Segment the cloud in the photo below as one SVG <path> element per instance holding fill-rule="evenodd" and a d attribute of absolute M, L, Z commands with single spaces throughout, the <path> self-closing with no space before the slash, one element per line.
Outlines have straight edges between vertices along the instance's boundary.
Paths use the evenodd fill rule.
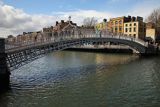
<path fill-rule="evenodd" d="M 142 0 L 142 1 L 133 7 L 130 11 L 130 12 L 127 13 L 132 15 L 139 16 L 144 16 L 142 17 L 147 18 L 148 15 L 152 13 L 151 12 L 155 9 L 160 8 L 160 1 L 158 0 Z"/>
<path fill-rule="evenodd" d="M 94 17 L 100 21 L 103 21 L 101 20 L 105 18 L 109 19 L 109 18 L 117 16 L 119 14 L 115 15 L 108 12 L 102 12 L 94 10 L 74 10 L 76 11 L 64 12 L 57 12 L 56 15 L 60 16 L 66 19 L 67 18 L 69 17 L 67 16 L 72 16 L 72 20 L 80 25 L 82 24 L 84 19 L 87 17 Z"/>
<path fill-rule="evenodd" d="M 101 12 L 94 10 L 79 10 L 67 12 L 61 12 L 53 13 L 52 15 L 36 14 L 31 15 L 26 13 L 21 9 L 18 9 L 12 6 L 7 5 L 3 4 L 1 4 L 0 7 L 0 33 L 0 37 L 6 37 L 11 34 L 14 35 L 20 34 L 23 32 L 28 32 L 42 30 L 43 27 L 45 27 L 49 26 L 54 25 L 56 20 L 62 20 L 60 19 L 67 20 L 69 15 L 72 16 L 72 21 L 73 21 L 80 25 L 82 24 L 84 18 L 88 17 L 92 17 L 96 16 L 97 19 L 100 20 L 103 18 L 111 17 L 114 16 L 110 13 L 105 12 Z"/>
<path fill-rule="evenodd" d="M 55 20 L 57 20 L 57 18 L 53 16 L 45 15 L 41 14 L 37 15 L 31 15 L 24 12 L 23 10 L 15 8 L 12 6 L 6 5 L 1 3 L 0 6 L 0 30 L 1 34 L 0 32 L 0 37 L 5 37 L 10 34 L 16 35 L 21 33 L 24 32 L 34 31 L 41 30 L 43 27 L 53 25 Z"/>
<path fill-rule="evenodd" d="M 81 25 L 83 22 L 84 18 L 89 17 L 95 17 L 99 20 L 97 21 L 102 21 L 103 18 L 107 18 L 108 19 L 112 17 L 114 17 L 126 15 L 132 15 L 136 16 L 138 15 L 144 17 L 145 17 L 152 12 L 152 10 L 160 6 L 159 4 L 159 0 L 144 0 L 139 3 L 131 8 L 129 9 L 127 14 L 122 11 L 124 13 L 112 13 L 105 11 L 89 10 L 85 10 L 79 9 L 72 11 L 67 11 L 52 13 L 51 15 L 39 14 L 29 14 L 25 12 L 21 9 L 16 8 L 12 6 L 4 4 L 2 1 L 3 0 L 0 0 L 0 37 L 6 37 L 11 34 L 14 35 L 20 34 L 23 32 L 39 31 L 40 30 L 44 27 L 50 26 L 55 24 L 55 21 L 63 20 L 67 20 L 69 16 L 72 16 L 72 21 L 78 23 L 76 24 Z M 113 2 L 117 2 L 121 0 L 112 0 Z M 122 0 L 125 1 L 130 1 L 128 0 Z M 87 0 L 83 0 L 81 1 L 85 1 Z"/>

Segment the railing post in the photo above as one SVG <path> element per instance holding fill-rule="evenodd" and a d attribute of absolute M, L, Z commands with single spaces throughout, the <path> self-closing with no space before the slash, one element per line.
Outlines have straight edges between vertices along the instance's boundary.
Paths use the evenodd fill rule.
<path fill-rule="evenodd" d="M 6 60 L 7 54 L 5 52 L 5 39 L 4 38 L 0 38 L 0 91 L 1 91 L 5 90 L 9 88 L 10 76 L 10 72 L 7 66 L 7 61 Z"/>

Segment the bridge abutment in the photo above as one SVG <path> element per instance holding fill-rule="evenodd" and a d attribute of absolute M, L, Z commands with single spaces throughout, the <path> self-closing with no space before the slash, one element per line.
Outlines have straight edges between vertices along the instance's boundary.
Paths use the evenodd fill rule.
<path fill-rule="evenodd" d="M 7 59 L 7 54 L 5 52 L 5 39 L 4 38 L 0 38 L 0 91 L 1 91 L 5 90 L 9 88 L 10 78 L 10 72 L 7 66 L 7 62 L 6 57 Z"/>

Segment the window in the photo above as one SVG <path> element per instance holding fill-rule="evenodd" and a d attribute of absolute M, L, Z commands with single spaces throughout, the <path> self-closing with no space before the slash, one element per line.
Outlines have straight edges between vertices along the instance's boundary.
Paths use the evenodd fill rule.
<path fill-rule="evenodd" d="M 128 28 L 125 28 L 125 32 L 128 32 Z"/>
<path fill-rule="evenodd" d="M 121 28 L 120 26 L 119 31 L 122 31 L 122 27 Z"/>
<path fill-rule="evenodd" d="M 134 26 L 136 26 L 136 23 L 134 23 Z"/>
<path fill-rule="evenodd" d="M 134 34 L 133 37 L 136 38 L 136 34 Z"/>
<path fill-rule="evenodd" d="M 118 22 L 118 21 L 116 21 L 115 23 L 117 26 Z"/>
<path fill-rule="evenodd" d="M 119 24 L 122 24 L 122 20 L 121 21 L 120 19 Z"/>
<path fill-rule="evenodd" d="M 118 30 L 116 26 L 115 31 L 117 31 Z"/>
<path fill-rule="evenodd" d="M 136 27 L 134 27 L 134 32 L 136 32 Z"/>
<path fill-rule="evenodd" d="M 128 25 L 129 24 L 124 25 L 127 27 Z"/>
<path fill-rule="evenodd" d="M 132 32 L 132 29 L 130 27 L 129 32 Z"/>
<path fill-rule="evenodd" d="M 132 24 L 129 25 L 132 26 Z"/>

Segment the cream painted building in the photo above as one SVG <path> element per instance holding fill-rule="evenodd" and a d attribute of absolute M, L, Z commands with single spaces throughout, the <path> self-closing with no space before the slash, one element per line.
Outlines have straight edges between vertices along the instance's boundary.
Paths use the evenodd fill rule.
<path fill-rule="evenodd" d="M 148 22 L 146 25 L 146 37 L 149 37 L 153 39 L 153 41 L 155 41 L 160 38 L 160 27 L 155 27 L 155 24 L 151 22 Z"/>
<path fill-rule="evenodd" d="M 156 38 L 156 30 L 153 28 L 148 29 L 147 27 L 146 32 L 146 37 L 149 37 L 152 38 L 155 42 Z"/>
<path fill-rule="evenodd" d="M 128 22 L 124 23 L 124 34 L 128 36 L 135 37 L 133 38 L 138 38 L 144 40 L 145 39 L 146 31 L 145 23 L 142 21 L 130 21 L 132 22 Z"/>

